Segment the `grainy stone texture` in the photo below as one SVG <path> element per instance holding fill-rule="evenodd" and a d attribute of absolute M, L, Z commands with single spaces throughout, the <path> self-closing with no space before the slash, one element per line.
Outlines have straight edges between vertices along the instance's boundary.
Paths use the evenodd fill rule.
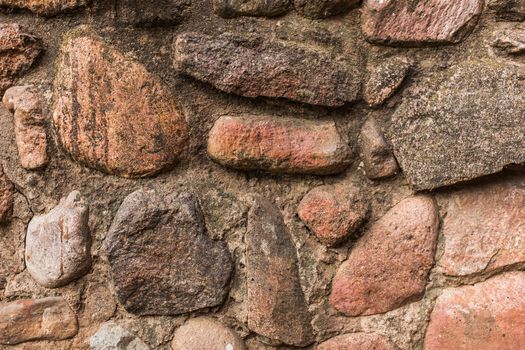
<path fill-rule="evenodd" d="M 13 184 L 10 180 L 5 173 L 2 165 L 0 163 L 0 225 L 8 223 L 11 221 L 13 213 L 14 203 L 15 188 Z"/>
<path fill-rule="evenodd" d="M 395 0 L 364 0 L 362 19 L 362 30 L 366 39 L 373 43 L 400 46 L 422 46 L 438 44 L 451 44 L 461 42 L 471 31 L 476 24 L 483 8 L 484 0 L 460 0 L 454 1 L 432 0 L 399 1 Z"/>
<path fill-rule="evenodd" d="M 64 42 L 56 76 L 54 98 L 55 102 L 53 119 L 60 142 L 73 159 L 89 167 L 108 173 L 128 177 L 141 177 L 155 174 L 172 165 L 179 157 L 187 139 L 187 124 L 179 112 L 172 96 L 163 86 L 159 78 L 149 72 L 141 65 L 92 35 L 87 35 L 72 32 Z"/>
<path fill-rule="evenodd" d="M 388 341 L 379 335 L 375 334 L 359 333 L 354 333 L 352 334 L 346 334 L 334 337 L 318 345 L 316 350 L 397 350 L 397 348 Z"/>
<path fill-rule="evenodd" d="M 514 28 L 516 29 L 502 31 L 496 33 L 495 38 L 492 44 L 495 52 L 500 55 L 509 57 L 514 59 L 519 58 L 525 54 L 525 28 Z"/>
<path fill-rule="evenodd" d="M 228 283 L 232 268 L 231 258 L 225 243 L 211 240 L 205 232 L 204 219 L 195 198 L 190 194 L 183 192 L 158 193 L 153 190 L 142 189 L 130 194 L 123 202 L 114 219 L 105 242 L 111 274 L 118 299 L 129 312 L 139 315 L 175 315 L 221 304 L 228 292 Z"/>
<path fill-rule="evenodd" d="M 349 184 L 342 183 L 334 186 L 327 185 L 315 188 L 307 193 L 300 203 L 298 209 L 298 214 L 300 218 L 314 233 L 318 237 L 320 241 L 327 245 L 332 246 L 344 241 L 348 236 L 354 233 L 364 223 L 369 211 L 369 203 L 357 186 Z"/>
<path fill-rule="evenodd" d="M 290 9 L 290 0 L 213 0 L 213 8 L 215 13 L 220 16 L 226 18 L 231 18 L 241 16 L 257 16 L 272 17 L 285 14 Z"/>
<path fill-rule="evenodd" d="M 0 25 L 0 94 L 3 94 L 7 88 L 14 84 L 17 79 L 23 74 L 28 71 L 43 51 L 43 47 L 40 39 L 35 36 L 16 23 L 4 23 Z"/>
<path fill-rule="evenodd" d="M 102 325 L 90 339 L 89 343 L 91 350 L 148 350 L 150 349 L 143 341 L 132 334 L 129 331 L 113 322 L 109 322 Z"/>
<path fill-rule="evenodd" d="M 318 121 L 268 116 L 226 116 L 218 119 L 209 133 L 208 146 L 208 154 L 215 161 L 225 166 L 242 170 L 263 170 L 273 173 L 310 174 L 325 175 L 339 173 L 343 171 L 350 165 L 352 153 L 349 146 L 342 139 L 334 122 Z"/>
<path fill-rule="evenodd" d="M 309 104 L 336 107 L 355 101 L 360 97 L 361 77 L 355 63 L 324 49 L 316 49 L 297 43 L 256 36 L 241 36 L 228 33 L 216 36 L 191 33 L 186 33 L 177 38 L 175 46 L 175 65 L 180 72 L 211 84 L 219 90 L 247 97 L 264 97 L 283 98 Z"/>
<path fill-rule="evenodd" d="M 248 227 L 245 239 L 247 246 L 246 256 L 247 280 L 248 327 L 253 331 L 266 337 L 277 340 L 289 345 L 302 346 L 308 345 L 314 341 L 311 319 L 304 297 L 299 278 L 297 253 L 281 214 L 278 208 L 266 199 L 256 198 L 248 217 Z"/>
<path fill-rule="evenodd" d="M 431 189 L 472 179 L 501 171 L 506 165 L 525 163 L 525 125 L 522 117 L 525 112 L 525 101 L 521 92 L 525 87 L 524 75 L 519 68 L 494 61 L 474 61 L 461 63 L 456 67 L 448 80 L 438 85 L 431 83 L 411 94 L 397 110 L 392 118 L 392 125 L 389 132 L 397 159 L 406 177 L 415 189 Z"/>
<path fill-rule="evenodd" d="M 453 192 L 447 200 L 446 213 L 443 223 L 444 252 L 439 263 L 439 271 L 448 275 L 461 276 L 484 272 L 488 272 L 525 261 L 525 181 L 517 179 L 512 179 L 491 184 L 476 186 Z"/>
<path fill-rule="evenodd" d="M 434 199 L 424 196 L 415 196 L 403 200 L 372 226 L 352 249 L 349 258 L 340 267 L 333 281 L 330 302 L 337 310 L 351 316 L 379 314 L 392 310 L 420 297 L 424 291 L 430 270 L 433 265 L 438 233 L 439 217 Z"/>
<path fill-rule="evenodd" d="M 89 209 L 79 192 L 73 191 L 67 198 L 63 198 L 58 205 L 47 214 L 33 217 L 28 226 L 26 238 L 25 260 L 27 269 L 33 278 L 42 285 L 49 288 L 55 288 L 65 285 L 89 271 L 91 265 L 90 240 L 88 221 L 89 217 Z"/>
<path fill-rule="evenodd" d="M 57 297 L 50 297 L 48 298 L 33 300 L 21 300 L 1 305 L 0 308 L 0 344 L 7 344 L 11 345 L 34 340 L 58 340 L 70 338 L 76 335 L 78 326 L 76 317 L 70 307 L 64 299 Z"/>
<path fill-rule="evenodd" d="M 16 139 L 21 164 L 23 168 L 30 170 L 35 170 L 43 167 L 48 163 L 46 122 L 43 114 L 40 97 L 33 86 L 19 86 L 8 89 L 3 98 L 3 102 L 7 109 L 14 114 L 14 123 Z"/>
<path fill-rule="evenodd" d="M 191 4 L 191 0 L 119 0 L 117 3 L 117 19 L 122 23 L 140 26 L 173 25 L 181 22 Z"/>
<path fill-rule="evenodd" d="M 498 20 L 503 21 L 525 21 L 525 0 L 490 0 L 488 4 L 488 8 L 494 12 Z"/>
<path fill-rule="evenodd" d="M 525 334 L 523 330 L 525 325 L 525 319 L 523 315 L 525 311 L 525 300 L 522 295 L 525 288 L 525 275 L 522 271 L 501 275 L 480 283 L 455 289 L 451 288 L 444 291 L 437 300 L 433 311 L 425 340 L 425 350 L 447 350 L 451 349 L 486 350 L 502 349 L 509 350 L 519 350 L 525 348 Z"/>
<path fill-rule="evenodd" d="M 368 105 L 372 107 L 377 107 L 381 105 L 396 93 L 409 73 L 411 66 L 410 62 L 404 59 L 398 59 L 394 58 L 373 66 L 369 66 L 369 73 L 364 86 L 363 98 Z"/>
<path fill-rule="evenodd" d="M 233 330 L 210 318 L 204 317 L 200 317 L 191 319 L 178 329 L 175 333 L 171 346 L 172 350 L 200 350 L 204 349 L 209 350 L 245 350 L 246 348 L 242 339 Z"/>
<path fill-rule="evenodd" d="M 325 18 L 339 14 L 359 6 L 361 0 L 294 0 L 294 4 L 296 11 L 307 17 L 315 19 Z"/>
<path fill-rule="evenodd" d="M 393 176 L 398 173 L 399 167 L 391 149 L 385 140 L 381 129 L 374 118 L 370 116 L 364 124 L 361 130 L 360 141 L 360 145 L 363 156 L 363 161 L 367 177 L 371 179 L 383 179 Z"/>
<path fill-rule="evenodd" d="M 0 7 L 16 9 L 21 9 L 28 10 L 42 16 L 53 16 L 65 12 L 70 12 L 74 10 L 85 6 L 89 4 L 91 0 L 0 0 Z"/>

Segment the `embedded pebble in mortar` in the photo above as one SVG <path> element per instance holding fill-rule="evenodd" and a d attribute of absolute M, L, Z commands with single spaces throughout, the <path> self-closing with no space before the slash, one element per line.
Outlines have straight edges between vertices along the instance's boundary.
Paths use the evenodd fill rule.
<path fill-rule="evenodd" d="M 206 317 L 197 317 L 189 320 L 182 326 L 176 330 L 171 346 L 172 350 L 246 350 L 243 340 L 233 330 L 210 318 Z"/>

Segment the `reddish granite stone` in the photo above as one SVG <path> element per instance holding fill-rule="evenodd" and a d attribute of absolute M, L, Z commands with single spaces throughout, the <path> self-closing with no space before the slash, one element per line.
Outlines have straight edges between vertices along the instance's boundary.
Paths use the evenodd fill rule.
<path fill-rule="evenodd" d="M 380 336 L 375 334 L 359 333 L 354 333 L 352 334 L 346 334 L 334 337 L 318 345 L 316 350 L 396 350 L 398 349 L 387 340 Z"/>

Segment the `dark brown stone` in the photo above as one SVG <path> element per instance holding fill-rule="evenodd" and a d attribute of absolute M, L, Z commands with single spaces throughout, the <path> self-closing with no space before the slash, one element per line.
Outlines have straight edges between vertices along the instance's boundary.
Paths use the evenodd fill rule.
<path fill-rule="evenodd" d="M 119 22 L 126 24 L 130 24 L 138 26 L 144 26 L 167 25 L 176 24 L 182 21 L 186 12 L 191 4 L 191 0 L 119 0 L 117 3 L 117 18 Z"/>
<path fill-rule="evenodd" d="M 21 9 L 28 10 L 42 16 L 53 16 L 60 13 L 73 11 L 75 9 L 84 7 L 89 4 L 92 0 L 0 0 L 0 7 L 15 9 Z"/>
<path fill-rule="evenodd" d="M 316 19 L 325 18 L 339 14 L 359 6 L 361 0 L 294 0 L 294 4 L 296 11 L 305 16 L 311 18 Z"/>
<path fill-rule="evenodd" d="M 4 172 L 2 165 L 0 163 L 0 224 L 4 224 L 10 222 L 12 218 L 13 211 L 14 201 L 15 188 L 13 184 Z"/>
<path fill-rule="evenodd" d="M 525 20 L 525 0 L 489 0 L 488 8 L 495 13 L 497 20 L 504 21 L 516 21 L 520 22 Z"/>
<path fill-rule="evenodd" d="M 114 219 L 105 242 L 110 271 L 118 299 L 128 312 L 139 315 L 175 315 L 221 304 L 228 293 L 228 283 L 232 268 L 232 261 L 225 242 L 211 240 L 205 232 L 204 219 L 196 200 L 192 195 L 185 193 L 173 193 L 161 194 L 151 190 L 139 190 L 129 195 L 123 202 Z"/>
<path fill-rule="evenodd" d="M 257 16 L 272 17 L 284 14 L 284 13 L 288 12 L 290 5 L 290 0 L 213 0 L 213 7 L 216 14 L 225 18 L 231 18 L 241 16 Z"/>

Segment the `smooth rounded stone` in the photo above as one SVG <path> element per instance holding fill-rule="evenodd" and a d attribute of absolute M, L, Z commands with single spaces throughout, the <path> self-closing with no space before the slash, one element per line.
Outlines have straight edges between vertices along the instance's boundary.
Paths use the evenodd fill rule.
<path fill-rule="evenodd" d="M 15 9 L 21 9 L 28 10 L 42 16 L 53 16 L 65 12 L 70 12 L 76 9 L 84 7 L 89 4 L 92 0 L 0 0 L 0 7 Z"/>
<path fill-rule="evenodd" d="M 279 209 L 274 204 L 263 198 L 256 198 L 248 216 L 248 226 L 245 238 L 246 246 L 246 262 L 248 325 L 250 330 L 265 337 L 290 345 L 302 347 L 311 344 L 314 340 L 313 330 L 311 324 L 311 319 L 301 286 L 299 274 L 297 252 Z"/>
<path fill-rule="evenodd" d="M 349 316 L 370 315 L 388 312 L 420 297 L 424 292 L 430 270 L 433 265 L 438 235 L 439 217 L 436 204 L 432 198 L 425 196 L 414 196 L 403 200 L 391 209 L 366 232 L 353 248 L 348 259 L 340 267 L 332 283 L 332 289 L 330 297 L 330 304 L 339 311 Z"/>
<path fill-rule="evenodd" d="M 179 112 L 172 95 L 162 85 L 160 78 L 148 72 L 143 65 L 139 64 L 91 34 L 85 34 L 81 31 L 69 33 L 63 44 L 54 85 L 54 109 L 53 120 L 60 143 L 73 159 L 89 167 L 106 173 L 133 178 L 151 176 L 171 166 L 179 159 L 188 137 L 188 129 L 185 119 Z"/>
<path fill-rule="evenodd" d="M 394 153 L 405 176 L 414 189 L 421 190 L 433 189 L 499 172 L 508 165 L 525 163 L 525 124 L 522 119 L 525 112 L 525 75 L 521 67 L 492 60 L 464 61 L 450 70 L 443 73 L 446 77 L 430 77 L 413 88 L 393 115 L 387 135 L 393 145 Z"/>
<path fill-rule="evenodd" d="M 413 47 L 440 44 L 452 44 L 461 42 L 475 27 L 483 9 L 484 0 L 457 0 L 453 1 L 433 0 L 400 1 L 396 0 L 364 0 L 362 16 L 362 31 L 367 41 L 372 43 L 396 46 L 406 46 Z"/>
<path fill-rule="evenodd" d="M 525 348 L 525 299 L 523 295 L 525 288 L 525 272 L 513 272 L 497 276 L 472 286 L 445 289 L 436 301 L 427 330 L 424 346 L 424 350 L 446 350 L 455 349 L 490 350 L 502 349 L 509 350 L 521 350 Z"/>
<path fill-rule="evenodd" d="M 397 92 L 407 77 L 410 71 L 411 65 L 406 59 L 400 58 L 393 58 L 373 66 L 368 66 L 369 73 L 364 86 L 363 98 L 370 107 L 378 107 L 380 106 Z"/>
<path fill-rule="evenodd" d="M 444 274 L 452 276 L 465 276 L 480 273 L 489 273 L 506 267 L 525 262 L 525 180 L 517 178 L 483 185 L 472 186 L 458 191 L 452 192 L 445 196 L 446 200 L 444 207 L 447 214 L 444 218 L 442 232 L 444 244 L 443 253 L 438 264 L 438 271 Z"/>
<path fill-rule="evenodd" d="M 336 15 L 340 14 L 351 9 L 359 7 L 360 3 L 360 0 L 294 0 L 295 10 L 300 13 L 300 14 L 310 18 L 317 19 L 325 18 Z"/>
<path fill-rule="evenodd" d="M 242 339 L 232 330 L 224 326 L 220 323 L 208 317 L 192 318 L 188 321 L 176 331 L 171 346 L 171 350 L 245 350 L 246 348 Z"/>
<path fill-rule="evenodd" d="M 10 222 L 12 218 L 14 206 L 14 202 L 15 188 L 13 184 L 10 180 L 5 173 L 2 165 L 0 163 L 0 224 L 6 224 Z"/>
<path fill-rule="evenodd" d="M 42 110 L 40 97 L 33 86 L 16 86 L 8 89 L 4 95 L 3 102 L 7 109 L 14 114 L 14 127 L 19 156 L 22 167 L 28 170 L 35 170 L 43 167 L 48 163 L 46 123 Z"/>
<path fill-rule="evenodd" d="M 176 315 L 219 305 L 224 301 L 229 289 L 229 280 L 232 270 L 232 260 L 225 242 L 212 240 L 206 233 L 204 220 L 196 198 L 185 192 L 158 193 L 153 190 L 141 189 L 126 197 L 114 218 L 105 242 L 105 246 L 112 279 L 118 299 L 128 312 L 138 315 Z"/>
<path fill-rule="evenodd" d="M 339 173 L 345 170 L 351 163 L 352 153 L 349 146 L 342 139 L 334 122 L 322 121 L 312 121 L 301 119 L 267 116 L 253 116 L 225 116 L 218 119 L 209 133 L 208 146 L 208 155 L 219 164 L 236 169 L 248 171 L 255 170 L 262 170 L 274 173 L 329 175 Z"/>
<path fill-rule="evenodd" d="M 100 326 L 96 333 L 89 339 L 90 350 L 149 350 L 150 348 L 143 341 L 132 334 L 127 330 L 113 322 L 107 322 Z"/>
<path fill-rule="evenodd" d="M 375 180 L 384 179 L 396 175 L 399 171 L 399 167 L 391 148 L 385 140 L 381 129 L 374 118 L 370 117 L 363 125 L 360 136 L 360 146 L 363 157 L 363 161 L 366 174 L 369 179 Z"/>
<path fill-rule="evenodd" d="M 278 16 L 287 13 L 290 7 L 290 0 L 213 0 L 213 8 L 215 13 L 220 16 L 226 18 L 232 18 L 241 16 L 270 17 Z"/>
<path fill-rule="evenodd" d="M 495 13 L 497 20 L 502 21 L 515 21 L 520 22 L 525 20 L 525 0 L 490 0 L 488 4 L 488 9 Z"/>
<path fill-rule="evenodd" d="M 74 191 L 60 201 L 59 205 L 54 208 L 47 214 L 33 217 L 28 226 L 26 238 L 25 259 L 27 270 L 38 283 L 49 288 L 54 288 L 63 286 L 87 273 L 91 266 L 91 255 L 90 250 L 91 242 L 89 230 L 89 207 L 78 191 Z"/>
<path fill-rule="evenodd" d="M 173 25 L 182 22 L 191 4 L 191 0 L 120 0 L 116 2 L 116 15 L 117 19 L 120 23 L 138 26 L 152 26 Z"/>
<path fill-rule="evenodd" d="M 337 107 L 359 100 L 361 91 L 361 74 L 357 63 L 324 48 L 314 48 L 294 42 L 253 35 L 240 35 L 228 33 L 213 36 L 194 33 L 188 33 L 177 36 L 174 51 L 174 65 L 181 73 L 210 84 L 222 91 L 252 98 L 258 97 L 281 98 L 308 104 Z"/>
<path fill-rule="evenodd" d="M 334 337 L 320 344 L 316 348 L 316 350 L 396 350 L 398 349 L 387 340 L 381 336 L 376 334 L 358 333 L 351 334 L 346 334 Z"/>
<path fill-rule="evenodd" d="M 0 344 L 13 345 L 34 340 L 61 340 L 71 338 L 77 334 L 78 328 L 76 316 L 65 300 L 59 297 L 49 297 L 49 298 L 29 300 L 20 300 L 0 305 Z"/>
<path fill-rule="evenodd" d="M 321 242 L 329 246 L 333 246 L 343 241 L 357 230 L 363 223 L 367 217 L 369 209 L 369 203 L 361 192 L 356 186 L 349 184 L 339 184 L 334 186 L 328 185 L 317 187 L 306 194 L 298 206 L 298 215 L 308 228 L 314 232 Z"/>
<path fill-rule="evenodd" d="M 0 25 L 0 94 L 4 93 L 6 89 L 13 85 L 21 75 L 28 71 L 43 51 L 43 46 L 41 40 L 31 33 L 26 30 L 17 23 L 4 23 Z"/>

